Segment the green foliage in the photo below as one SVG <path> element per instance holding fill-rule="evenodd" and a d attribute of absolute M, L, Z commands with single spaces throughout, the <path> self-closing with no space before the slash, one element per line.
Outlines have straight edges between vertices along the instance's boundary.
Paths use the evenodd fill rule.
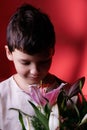
<path fill-rule="evenodd" d="M 25 125 L 24 127 L 23 117 L 20 111 L 19 112 L 19 119 L 22 126 L 22 130 L 26 130 Z"/>
<path fill-rule="evenodd" d="M 68 91 L 68 94 L 64 88 L 60 93 L 58 97 L 58 102 L 57 100 L 59 108 L 60 120 L 60 130 L 85 130 L 87 126 L 87 118 L 85 118 L 85 119 L 82 123 L 82 121 L 84 117 L 87 113 L 87 102 L 82 92 L 82 87 L 84 83 L 84 78 L 83 78 L 79 80 L 72 86 L 70 87 L 73 87 L 69 89 L 72 89 Z M 78 95 L 78 93 L 79 93 L 82 100 L 79 105 L 75 102 L 73 101 L 73 97 Z"/>
<path fill-rule="evenodd" d="M 40 130 L 38 129 L 43 130 L 49 130 L 48 121 L 48 115 L 46 113 L 48 112 L 48 108 L 46 105 L 44 109 L 45 110 L 45 114 L 42 113 L 33 103 L 29 101 L 29 102 L 32 106 L 34 109 L 36 116 L 33 117 L 32 122 L 35 129 L 36 130 Z"/>

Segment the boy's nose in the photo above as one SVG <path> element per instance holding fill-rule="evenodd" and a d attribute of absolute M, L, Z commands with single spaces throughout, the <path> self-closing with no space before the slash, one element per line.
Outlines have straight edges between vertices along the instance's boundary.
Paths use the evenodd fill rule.
<path fill-rule="evenodd" d="M 39 72 L 39 70 L 37 66 L 35 65 L 33 65 L 30 71 L 31 74 L 35 76 L 37 76 Z"/>

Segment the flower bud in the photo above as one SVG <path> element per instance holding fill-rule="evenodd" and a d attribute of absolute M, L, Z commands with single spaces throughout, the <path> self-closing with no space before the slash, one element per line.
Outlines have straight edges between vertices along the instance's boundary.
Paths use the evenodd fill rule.
<path fill-rule="evenodd" d="M 52 108 L 52 112 L 50 113 L 49 122 L 49 130 L 59 130 L 59 114 L 58 105 L 56 103 Z"/>

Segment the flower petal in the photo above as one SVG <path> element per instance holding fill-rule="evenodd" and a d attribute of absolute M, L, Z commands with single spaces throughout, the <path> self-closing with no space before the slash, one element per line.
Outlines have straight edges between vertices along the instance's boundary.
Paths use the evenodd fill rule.
<path fill-rule="evenodd" d="M 81 81 L 81 86 L 82 88 L 85 80 L 85 78 L 83 77 L 81 78 L 74 83 L 70 88 L 68 94 L 68 96 L 72 97 L 76 95 L 80 92 L 80 83 Z"/>
<path fill-rule="evenodd" d="M 46 92 L 45 98 L 47 98 L 49 102 L 49 103 L 52 107 L 56 102 L 61 89 L 65 84 L 63 82 L 58 88 L 54 89 L 51 91 L 47 93 Z"/>
<path fill-rule="evenodd" d="M 39 88 L 38 88 L 34 86 L 33 85 L 30 89 L 32 90 L 28 93 L 33 100 L 39 105 L 44 106 L 46 103 L 46 101 L 40 91 Z"/>
<path fill-rule="evenodd" d="M 59 114 L 58 105 L 56 103 L 52 108 L 52 112 L 50 113 L 49 122 L 49 129 L 52 130 L 59 130 Z"/>

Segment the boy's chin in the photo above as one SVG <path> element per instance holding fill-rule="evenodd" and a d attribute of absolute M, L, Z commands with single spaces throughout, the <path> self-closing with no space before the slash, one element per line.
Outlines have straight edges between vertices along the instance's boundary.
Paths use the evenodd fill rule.
<path fill-rule="evenodd" d="M 35 84 L 39 84 L 40 82 L 40 80 L 31 80 L 27 82 L 29 85 Z"/>

